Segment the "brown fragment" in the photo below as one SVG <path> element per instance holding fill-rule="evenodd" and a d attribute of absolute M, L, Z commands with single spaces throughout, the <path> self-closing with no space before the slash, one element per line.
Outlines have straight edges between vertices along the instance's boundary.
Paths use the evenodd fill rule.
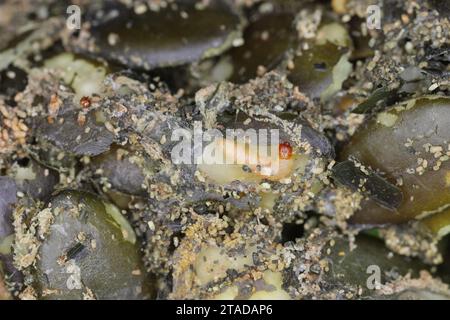
<path fill-rule="evenodd" d="M 58 113 L 60 107 L 62 103 L 57 94 L 52 94 L 48 108 L 50 118 L 51 117 L 56 117 Z"/>
<path fill-rule="evenodd" d="M 80 105 L 84 108 L 89 108 L 91 105 L 91 99 L 89 97 L 85 96 L 83 96 L 80 100 Z"/>

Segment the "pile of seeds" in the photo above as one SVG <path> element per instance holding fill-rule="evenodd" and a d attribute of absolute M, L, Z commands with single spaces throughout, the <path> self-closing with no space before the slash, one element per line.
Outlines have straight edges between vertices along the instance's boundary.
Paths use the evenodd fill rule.
<path fill-rule="evenodd" d="M 446 1 L 420 0 L 254 0 L 190 0 L 80 1 L 68 12 L 64 2 L 53 0 L 1 2 L 0 8 L 0 299 L 450 299 L 450 192 L 450 11 Z"/>

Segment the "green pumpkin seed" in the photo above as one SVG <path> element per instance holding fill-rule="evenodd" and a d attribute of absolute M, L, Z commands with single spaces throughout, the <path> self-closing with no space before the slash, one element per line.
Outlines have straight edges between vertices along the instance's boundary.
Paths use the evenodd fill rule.
<path fill-rule="evenodd" d="M 140 256 L 133 230 L 117 208 L 112 205 L 101 201 L 91 194 L 78 192 L 67 191 L 58 195 L 51 200 L 51 206 L 38 213 L 40 221 L 40 230 L 45 229 L 44 239 L 39 248 L 39 259 L 33 268 L 36 280 L 35 288 L 42 298 L 49 299 L 80 299 L 84 298 L 107 299 L 139 299 L 151 297 L 151 284 L 143 270 Z M 47 221 L 48 225 L 42 225 L 43 221 Z"/>
<path fill-rule="evenodd" d="M 341 154 L 341 158 L 354 157 L 363 164 L 383 173 L 389 182 L 397 185 L 404 195 L 403 200 L 398 208 L 393 211 L 381 207 L 372 201 L 364 201 L 362 208 L 354 217 L 354 221 L 360 223 L 397 223 L 407 221 L 414 218 L 422 218 L 446 209 L 450 203 L 450 197 L 447 191 L 450 184 L 449 144 L 450 138 L 448 113 L 450 109 L 450 100 L 444 97 L 431 96 L 408 101 L 379 114 L 367 123 L 367 125 L 354 135 L 348 145 Z"/>
<path fill-rule="evenodd" d="M 193 0 L 177 1 L 158 11 L 147 10 L 142 13 L 137 13 L 132 9 L 121 6 L 105 9 L 104 19 L 94 20 L 90 31 L 96 47 L 91 52 L 112 61 L 124 64 L 128 66 L 150 70 L 159 67 L 175 66 L 189 63 L 217 55 L 232 46 L 234 40 L 240 38 L 241 26 L 241 19 L 236 9 L 226 1 L 221 0 L 212 2 L 201 8 Z"/>

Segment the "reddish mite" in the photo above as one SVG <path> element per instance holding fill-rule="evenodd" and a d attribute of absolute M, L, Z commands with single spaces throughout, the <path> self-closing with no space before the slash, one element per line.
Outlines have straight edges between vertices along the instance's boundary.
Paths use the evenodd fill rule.
<path fill-rule="evenodd" d="M 291 159 L 292 155 L 292 149 L 291 145 L 287 142 L 282 142 L 284 143 L 279 144 L 279 155 L 280 159 L 285 160 L 287 160 Z"/>
<path fill-rule="evenodd" d="M 84 96 L 80 99 L 80 103 L 83 108 L 89 108 L 91 104 L 91 101 L 89 97 L 85 96 Z"/>

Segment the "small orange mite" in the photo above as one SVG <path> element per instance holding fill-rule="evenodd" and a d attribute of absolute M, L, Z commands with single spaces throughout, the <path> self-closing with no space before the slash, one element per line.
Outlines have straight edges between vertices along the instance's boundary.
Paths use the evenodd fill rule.
<path fill-rule="evenodd" d="M 284 160 L 288 160 L 291 159 L 292 155 L 292 147 L 288 142 L 284 142 L 280 144 L 279 145 L 279 155 L 280 159 Z"/>
<path fill-rule="evenodd" d="M 91 101 L 89 97 L 85 96 L 84 96 L 80 99 L 80 103 L 83 108 L 89 108 L 91 104 Z"/>

